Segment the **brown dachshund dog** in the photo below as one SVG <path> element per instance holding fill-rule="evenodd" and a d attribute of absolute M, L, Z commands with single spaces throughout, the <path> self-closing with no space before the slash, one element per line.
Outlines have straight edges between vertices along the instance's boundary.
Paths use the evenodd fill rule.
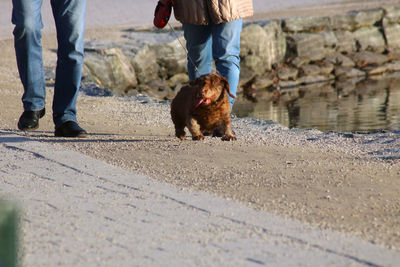
<path fill-rule="evenodd" d="M 203 140 L 206 133 L 211 133 L 215 130 L 220 130 L 222 133 L 222 140 L 227 141 L 236 140 L 231 127 L 229 96 L 234 97 L 230 92 L 228 81 L 223 77 L 217 74 L 206 74 L 198 78 L 182 88 L 173 100 L 171 104 L 171 115 L 175 128 L 175 135 L 183 141 L 185 138 L 185 132 L 184 128 L 187 127 L 192 135 L 192 140 Z"/>

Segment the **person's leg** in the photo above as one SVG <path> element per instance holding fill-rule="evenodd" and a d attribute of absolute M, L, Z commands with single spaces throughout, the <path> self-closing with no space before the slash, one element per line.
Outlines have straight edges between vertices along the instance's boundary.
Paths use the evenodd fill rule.
<path fill-rule="evenodd" d="M 212 40 L 213 44 L 212 48 L 213 52 L 213 58 L 214 58 L 217 71 L 228 80 L 231 94 L 232 93 L 235 97 L 239 81 L 240 67 L 240 59 L 239 55 L 240 51 L 240 38 L 242 27 L 242 19 L 238 19 L 230 22 L 212 25 Z M 230 97 L 231 109 L 235 100 L 235 99 Z"/>
<path fill-rule="evenodd" d="M 191 81 L 197 78 L 202 75 L 207 74 L 211 72 L 212 55 L 212 51 L 211 28 L 208 26 L 196 25 L 185 23 L 183 23 L 184 36 L 186 41 L 186 45 L 188 52 L 188 74 Z"/>
<path fill-rule="evenodd" d="M 24 92 L 22 98 L 23 106 L 25 111 L 38 111 L 43 109 L 45 105 L 45 81 L 43 65 L 41 39 L 41 30 L 43 27 L 41 16 L 41 12 L 42 0 L 13 0 L 12 22 L 15 26 L 13 33 L 14 35 L 14 43 L 18 68 L 21 81 L 24 88 Z"/>
<path fill-rule="evenodd" d="M 84 38 L 85 24 L 86 0 L 51 0 L 51 3 L 57 31 L 58 50 L 57 54 L 58 58 L 57 63 L 53 105 L 53 118 L 56 128 L 68 121 L 76 122 L 76 103 L 80 85 L 84 55 Z"/>

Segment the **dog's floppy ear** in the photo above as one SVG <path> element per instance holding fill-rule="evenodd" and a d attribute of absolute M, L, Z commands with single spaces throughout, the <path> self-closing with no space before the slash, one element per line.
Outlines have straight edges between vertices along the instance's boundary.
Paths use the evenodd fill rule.
<path fill-rule="evenodd" d="M 231 94 L 230 89 L 229 83 L 227 79 L 226 78 L 221 76 L 220 82 L 222 87 L 224 88 L 222 89 L 225 89 L 230 97 L 235 98 L 236 98 L 235 96 Z"/>

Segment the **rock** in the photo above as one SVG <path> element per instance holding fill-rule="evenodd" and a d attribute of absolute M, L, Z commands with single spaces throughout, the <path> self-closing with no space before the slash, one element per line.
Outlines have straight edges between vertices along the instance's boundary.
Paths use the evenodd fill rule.
<path fill-rule="evenodd" d="M 328 56 L 327 55 L 326 61 L 334 65 L 339 65 L 345 67 L 353 67 L 355 66 L 355 62 L 353 60 L 346 56 L 341 54 L 342 53 L 336 53 Z"/>
<path fill-rule="evenodd" d="M 307 16 L 303 17 L 298 17 L 290 18 L 283 20 L 283 27 L 286 32 L 295 32 L 293 33 L 302 32 L 313 32 L 325 30 L 329 24 L 329 17 Z"/>
<path fill-rule="evenodd" d="M 261 43 L 265 43 L 267 41 L 266 38 L 266 34 L 262 27 L 258 24 L 251 24 L 243 28 L 241 35 L 240 50 L 240 55 L 241 57 L 245 57 L 248 55 L 260 54 L 263 50 L 263 45 L 258 42 L 254 42 L 256 41 L 252 38 L 257 38 L 256 40 L 261 40 Z"/>
<path fill-rule="evenodd" d="M 348 54 L 352 53 L 356 51 L 356 42 L 352 33 L 348 31 L 338 31 L 334 33 L 337 39 L 336 50 L 339 52 Z"/>
<path fill-rule="evenodd" d="M 335 69 L 334 73 L 338 80 L 343 80 L 352 78 L 357 77 L 364 77 L 365 79 L 366 73 L 362 71 L 355 68 L 338 66 Z"/>
<path fill-rule="evenodd" d="M 328 48 L 334 49 L 336 46 L 338 42 L 338 40 L 334 32 L 332 31 L 325 31 L 320 33 L 319 33 L 322 37 L 324 40 L 324 45 L 327 49 Z"/>
<path fill-rule="evenodd" d="M 252 73 L 251 77 L 254 77 L 254 75 L 261 75 L 267 71 L 269 69 L 265 66 L 267 66 L 263 60 L 262 59 L 262 58 L 255 55 L 249 55 L 247 56 L 241 60 L 241 71 L 245 71 Z"/>
<path fill-rule="evenodd" d="M 298 73 L 298 69 L 293 68 L 283 67 L 284 68 L 279 68 L 277 72 L 279 79 L 284 81 L 291 80 L 295 80 L 297 77 Z"/>
<path fill-rule="evenodd" d="M 388 49 L 391 52 L 400 50 L 400 25 L 398 24 L 390 24 L 385 20 L 384 19 L 383 28 L 386 38 Z"/>
<path fill-rule="evenodd" d="M 388 67 L 387 65 L 383 65 L 383 66 L 372 67 L 368 67 L 364 69 L 369 76 L 372 75 L 376 75 L 384 73 L 384 72 L 388 71 Z"/>
<path fill-rule="evenodd" d="M 254 82 L 254 88 L 257 89 L 264 89 L 269 87 L 273 85 L 274 83 L 274 78 L 275 78 L 273 74 L 271 73 L 266 73 L 266 74 L 260 77 L 261 76 L 256 76 L 256 78 Z"/>
<path fill-rule="evenodd" d="M 257 75 L 262 75 L 265 71 L 270 70 L 272 65 L 282 61 L 286 52 L 286 41 L 279 22 L 277 21 L 270 21 L 263 27 L 257 24 L 253 24 L 243 29 L 241 36 L 241 50 L 240 55 L 242 59 L 241 67 L 247 68 L 254 72 Z"/>
<path fill-rule="evenodd" d="M 354 16 L 355 25 L 357 28 L 364 27 L 371 27 L 383 19 L 384 14 L 384 10 L 382 9 L 370 9 L 372 10 L 368 10 L 354 11 L 350 13 L 355 15 Z"/>
<path fill-rule="evenodd" d="M 363 27 L 370 27 L 374 25 L 378 22 L 382 20 L 384 13 L 382 9 L 373 9 L 375 10 L 353 11 L 349 12 L 346 14 L 329 17 L 329 29 L 334 30 L 345 30 L 352 31 L 358 28 Z"/>
<path fill-rule="evenodd" d="M 383 36 L 379 29 L 376 27 L 364 27 L 357 30 L 353 33 L 354 38 L 356 41 L 358 45 L 360 50 L 366 50 L 381 53 L 385 51 L 385 41 Z"/>
<path fill-rule="evenodd" d="M 169 79 L 168 81 L 168 85 L 170 88 L 174 88 L 179 84 L 185 84 L 189 82 L 189 76 L 185 73 L 178 73 L 180 74 L 176 74 Z"/>
<path fill-rule="evenodd" d="M 240 46 L 241 46 L 240 56 L 242 57 L 241 67 L 247 68 L 256 74 L 261 75 L 270 68 L 269 60 L 267 58 L 267 45 L 268 41 L 267 34 L 261 26 L 257 24 L 252 24 L 246 27 L 242 30 Z"/>
<path fill-rule="evenodd" d="M 248 68 L 244 67 L 243 68 L 241 63 L 241 68 L 240 72 L 239 83 L 238 90 L 242 85 L 247 83 L 251 80 L 256 76 L 255 73 Z"/>
<path fill-rule="evenodd" d="M 318 63 L 320 74 L 327 75 L 331 74 L 334 69 L 334 65 L 326 61 L 322 61 Z"/>
<path fill-rule="evenodd" d="M 267 63 L 270 69 L 272 65 L 277 63 L 281 63 L 284 59 L 286 52 L 287 47 L 286 40 L 286 36 L 283 32 L 281 27 L 281 23 L 278 21 L 271 21 L 262 28 L 265 30 L 267 39 L 268 40 L 267 45 L 267 59 L 268 59 Z"/>
<path fill-rule="evenodd" d="M 390 6 L 392 7 L 385 7 L 384 10 L 386 14 L 385 13 L 385 18 L 387 21 L 387 23 L 391 24 L 400 23 L 400 7 Z"/>
<path fill-rule="evenodd" d="M 320 68 L 316 65 L 312 64 L 309 64 L 302 66 L 300 69 L 304 77 L 305 76 L 315 76 L 320 74 Z"/>
<path fill-rule="evenodd" d="M 354 29 L 355 27 L 354 14 L 343 14 L 341 15 L 337 15 L 329 17 L 329 29 L 337 31 L 349 31 Z"/>
<path fill-rule="evenodd" d="M 308 59 L 297 57 L 296 57 L 290 62 L 291 64 L 292 65 L 298 68 L 299 68 L 304 65 L 309 63 L 311 61 Z"/>
<path fill-rule="evenodd" d="M 160 68 L 158 63 L 157 65 L 157 58 L 156 54 L 154 50 L 150 49 L 148 45 L 146 45 L 135 54 L 132 54 L 130 61 L 134 67 L 138 82 L 141 84 L 145 84 L 151 81 L 159 78 L 159 70 Z"/>
<path fill-rule="evenodd" d="M 171 100 L 176 96 L 176 92 L 170 89 L 162 91 L 150 90 L 146 91 L 146 95 L 147 95 L 152 98 L 157 99 L 167 100 Z"/>
<path fill-rule="evenodd" d="M 300 85 L 300 81 L 296 80 L 292 80 L 290 81 L 279 81 L 278 83 L 278 87 L 281 88 L 290 88 L 295 87 L 299 85 Z"/>
<path fill-rule="evenodd" d="M 396 61 L 394 62 L 386 63 L 381 65 L 375 66 L 369 66 L 363 69 L 366 71 L 368 75 L 377 75 L 379 74 L 388 73 L 400 71 L 400 61 Z"/>
<path fill-rule="evenodd" d="M 341 54 L 340 54 L 336 57 L 337 59 L 337 63 L 342 66 L 345 67 L 353 67 L 355 66 L 355 62 L 353 60 L 346 56 Z"/>
<path fill-rule="evenodd" d="M 92 76 L 87 78 L 90 81 L 94 81 L 102 87 L 110 88 L 116 95 L 122 95 L 128 91 L 131 88 L 135 87 L 137 83 L 135 72 L 130 62 L 119 48 L 106 48 L 108 49 L 86 50 L 85 55 L 85 62 L 86 72 Z"/>
<path fill-rule="evenodd" d="M 400 60 L 400 50 L 398 50 L 396 51 L 390 52 L 386 54 L 391 61 L 396 61 Z"/>
<path fill-rule="evenodd" d="M 400 61 L 394 61 L 392 62 L 384 64 L 387 66 L 387 70 L 390 72 L 395 72 L 400 71 Z"/>
<path fill-rule="evenodd" d="M 182 39 L 180 43 L 178 39 L 166 44 L 158 44 L 149 46 L 150 51 L 153 51 L 156 55 L 156 60 L 159 65 L 160 69 L 160 78 L 167 79 L 172 76 L 179 73 L 187 73 L 187 55 L 185 49 L 181 46 L 186 44 L 182 41 Z"/>
<path fill-rule="evenodd" d="M 370 65 L 376 66 L 381 65 L 389 61 L 388 57 L 384 55 L 367 51 L 363 51 L 356 53 L 353 55 L 353 59 L 355 63 L 356 63 L 358 67 L 362 68 L 366 66 L 372 66 Z"/>
<path fill-rule="evenodd" d="M 162 99 L 167 100 L 167 99 L 171 100 L 176 94 L 176 92 L 169 87 L 166 81 L 162 80 L 156 80 L 152 81 L 147 84 L 140 85 L 138 86 L 139 92 L 144 93 L 149 96 L 156 99 Z"/>
<path fill-rule="evenodd" d="M 303 59 L 307 59 L 309 61 L 315 61 L 323 59 L 326 55 L 326 51 L 324 47 L 325 41 L 323 37 L 318 34 L 301 33 L 299 34 L 291 34 L 287 36 L 287 48 L 289 57 L 298 57 Z"/>

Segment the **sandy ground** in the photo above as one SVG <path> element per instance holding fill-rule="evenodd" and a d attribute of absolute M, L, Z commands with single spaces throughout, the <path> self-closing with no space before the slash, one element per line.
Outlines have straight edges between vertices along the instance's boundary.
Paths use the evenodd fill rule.
<path fill-rule="evenodd" d="M 21 221 L 19 266 L 39 267 L 44 266 L 252 266 L 256 265 L 279 266 L 397 266 L 400 261 L 400 253 L 349 235 L 327 230 L 321 230 L 304 223 L 283 218 L 204 192 L 180 189 L 170 184 L 125 170 L 67 149 L 53 142 L 48 143 L 34 140 L 0 129 L 0 196 L 10 199 L 20 207 Z"/>
<path fill-rule="evenodd" d="M 400 250 L 400 138 L 399 132 L 388 132 L 348 135 L 336 133 L 324 133 L 314 130 L 290 130 L 274 123 L 248 119 L 234 119 L 233 126 L 238 137 L 237 142 L 223 142 L 216 138 L 207 138 L 202 142 L 178 141 L 173 135 L 173 126 L 170 120 L 168 103 L 159 103 L 146 98 L 89 97 L 81 93 L 78 103 L 78 118 L 81 124 L 90 134 L 88 138 L 75 140 L 54 138 L 51 115 L 52 89 L 48 88 L 47 114 L 40 122 L 40 130 L 30 133 L 18 132 L 16 128 L 18 118 L 22 111 L 21 97 L 22 87 L 18 78 L 11 40 L 1 40 L 0 47 L 3 55 L 0 59 L 0 124 L 2 129 L 31 137 L 42 142 L 58 144 L 100 160 L 180 187 L 204 191 L 246 204 L 253 208 L 267 211 L 284 217 L 296 219 L 319 227 L 349 233 L 368 241 L 396 250 Z M 92 28 L 87 33 L 87 40 L 108 38 L 114 40 L 121 38 L 122 32 L 117 28 Z M 51 34 L 44 36 L 45 66 L 55 66 L 55 39 Z"/>

